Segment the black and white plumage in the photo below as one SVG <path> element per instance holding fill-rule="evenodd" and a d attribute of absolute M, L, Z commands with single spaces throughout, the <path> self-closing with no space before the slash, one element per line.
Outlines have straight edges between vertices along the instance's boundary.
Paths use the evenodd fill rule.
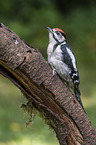
<path fill-rule="evenodd" d="M 79 84 L 80 82 L 79 73 L 77 67 L 75 56 L 71 48 L 66 42 L 66 36 L 64 31 L 60 29 L 56 28 L 52 29 L 48 27 L 45 27 L 48 29 L 49 33 L 49 44 L 47 50 L 48 58 L 48 62 L 51 66 L 53 70 L 53 75 L 55 75 L 55 73 L 59 73 L 58 74 L 62 80 L 64 80 L 69 83 L 69 84 L 74 90 L 75 95 L 78 101 L 81 105 L 84 110 L 80 96 Z"/>

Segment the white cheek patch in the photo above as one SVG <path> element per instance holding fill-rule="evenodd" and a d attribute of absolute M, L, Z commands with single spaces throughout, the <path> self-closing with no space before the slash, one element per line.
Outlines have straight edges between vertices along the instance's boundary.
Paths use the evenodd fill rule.
<path fill-rule="evenodd" d="M 58 36 L 55 32 L 54 35 L 54 36 L 58 41 Z"/>
<path fill-rule="evenodd" d="M 63 36 L 61 36 L 59 42 L 63 42 L 65 39 Z"/>
<path fill-rule="evenodd" d="M 54 32 L 54 36 L 60 43 L 64 41 L 65 39 L 62 35 L 58 35 L 55 33 Z"/>

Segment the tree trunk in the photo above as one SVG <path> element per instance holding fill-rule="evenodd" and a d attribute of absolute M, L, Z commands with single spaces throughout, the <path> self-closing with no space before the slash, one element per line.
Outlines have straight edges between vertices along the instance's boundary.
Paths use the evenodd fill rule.
<path fill-rule="evenodd" d="M 10 79 L 25 95 L 28 101 L 27 107 L 29 107 L 31 112 L 33 107 L 39 111 L 39 112 L 45 120 L 54 130 L 59 141 L 60 145 L 96 145 L 96 132 L 86 114 L 72 93 L 57 75 L 53 76 L 52 75 L 52 71 L 49 65 L 45 60 L 38 50 L 33 48 L 33 47 L 22 39 L 12 31 L 1 23 L 0 24 L 0 73 L 4 76 Z M 25 107 L 27 106 L 22 106 Z"/>

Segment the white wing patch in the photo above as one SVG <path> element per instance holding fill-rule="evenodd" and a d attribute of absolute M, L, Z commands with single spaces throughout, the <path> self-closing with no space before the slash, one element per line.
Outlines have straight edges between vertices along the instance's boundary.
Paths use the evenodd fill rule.
<path fill-rule="evenodd" d="M 75 58 L 72 52 L 71 51 L 67 46 L 66 49 L 68 53 L 72 60 L 73 66 L 75 70 L 76 71 L 77 71 L 76 62 Z"/>

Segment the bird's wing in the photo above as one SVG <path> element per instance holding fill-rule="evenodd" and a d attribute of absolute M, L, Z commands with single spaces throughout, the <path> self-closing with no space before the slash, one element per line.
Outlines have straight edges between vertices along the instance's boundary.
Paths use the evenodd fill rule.
<path fill-rule="evenodd" d="M 77 81 L 78 85 L 80 80 L 79 79 L 79 74 L 77 69 L 76 60 L 73 52 L 71 48 L 68 44 L 63 44 L 65 45 L 61 45 L 61 49 L 63 54 L 62 57 L 62 61 L 66 64 L 67 64 L 70 69 L 71 69 L 70 76 L 74 83 L 75 80 L 75 83 L 77 79 Z"/>
<path fill-rule="evenodd" d="M 61 45 L 61 49 L 63 54 L 62 56 L 62 60 L 66 64 L 68 65 L 69 68 L 72 70 L 74 70 L 74 67 L 72 62 L 72 56 L 74 57 L 75 60 L 75 57 L 70 46 L 68 44 Z M 69 51 L 72 53 L 70 54 Z M 72 54 L 72 56 L 70 56 Z M 70 50 L 68 51 L 68 50 Z"/>

